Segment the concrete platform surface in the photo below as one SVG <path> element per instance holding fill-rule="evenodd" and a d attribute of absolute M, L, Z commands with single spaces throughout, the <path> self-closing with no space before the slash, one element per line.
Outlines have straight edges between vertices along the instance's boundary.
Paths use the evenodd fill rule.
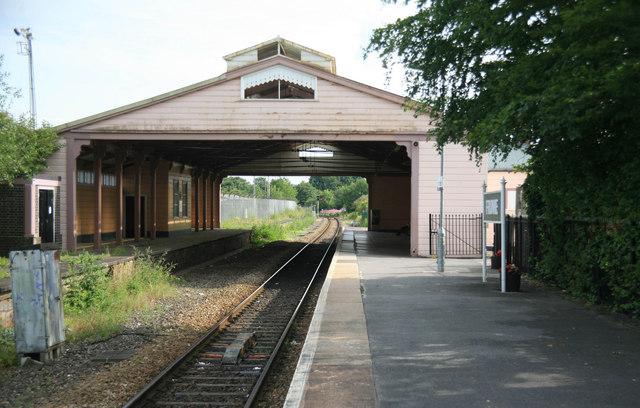
<path fill-rule="evenodd" d="M 564 299 L 561 294 L 524 281 L 521 293 L 500 293 L 499 274 L 491 270 L 487 283 L 482 283 L 481 260 L 446 259 L 444 273 L 437 273 L 436 259 L 410 258 L 408 237 L 386 233 L 347 230 L 335 256 L 286 402 L 287 407 L 640 407 L 640 330 L 638 322 L 625 317 L 589 309 Z"/>

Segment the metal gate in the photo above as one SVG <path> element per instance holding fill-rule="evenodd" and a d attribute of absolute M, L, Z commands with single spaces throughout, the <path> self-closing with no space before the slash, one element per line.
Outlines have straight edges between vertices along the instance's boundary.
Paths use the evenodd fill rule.
<path fill-rule="evenodd" d="M 469 257 L 482 256 L 482 231 L 483 225 L 482 218 L 482 214 L 444 214 L 443 226 L 445 231 L 445 251 L 447 257 L 454 256 L 460 256 Z M 439 214 L 429 214 L 430 233 L 429 242 L 430 255 L 437 255 L 437 237 L 440 217 Z"/>

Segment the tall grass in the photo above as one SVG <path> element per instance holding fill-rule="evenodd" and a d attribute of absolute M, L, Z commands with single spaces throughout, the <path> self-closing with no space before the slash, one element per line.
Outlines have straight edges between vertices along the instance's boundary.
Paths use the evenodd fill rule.
<path fill-rule="evenodd" d="M 303 209 L 289 210 L 282 213 L 274 215 L 268 219 L 257 219 L 253 218 L 247 219 L 235 219 L 221 223 L 223 228 L 233 228 L 252 229 L 252 243 L 259 246 L 271 242 L 279 240 L 286 240 L 293 236 L 302 232 L 315 222 L 315 218 L 310 211 Z"/>
<path fill-rule="evenodd" d="M 154 258 L 148 249 L 144 253 L 136 252 L 133 270 L 132 274 L 119 276 L 107 276 L 106 268 L 100 265 L 101 257 L 94 255 L 87 255 L 82 262 L 84 273 L 76 279 L 81 282 L 90 282 L 84 285 L 70 283 L 64 299 L 65 305 L 65 322 L 68 328 L 67 340 L 72 342 L 84 339 L 102 339 L 121 332 L 123 323 L 136 310 L 145 309 L 151 306 L 153 300 L 170 296 L 176 293 L 175 287 L 178 280 L 171 275 L 174 265 L 166 263 L 164 256 Z M 93 298 L 91 302 L 85 301 L 89 297 Z"/>
<path fill-rule="evenodd" d="M 285 240 L 302 232 L 314 223 L 315 217 L 311 212 L 303 210 L 299 212 L 295 218 L 288 218 L 285 222 L 275 221 L 271 219 L 265 220 L 258 224 L 253 226 L 252 231 L 252 244 L 260 246 L 267 243 L 279 240 Z"/>
<path fill-rule="evenodd" d="M 0 369 L 11 366 L 15 366 L 17 363 L 17 355 L 15 351 L 14 334 L 14 328 L 6 328 L 0 327 Z"/>
<path fill-rule="evenodd" d="M 9 258 L 5 257 L 0 257 L 0 279 L 10 277 L 10 263 Z"/>

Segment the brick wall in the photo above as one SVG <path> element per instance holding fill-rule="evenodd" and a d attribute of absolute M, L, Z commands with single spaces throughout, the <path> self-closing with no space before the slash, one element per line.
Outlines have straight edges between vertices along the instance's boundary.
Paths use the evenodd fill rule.
<path fill-rule="evenodd" d="M 0 256 L 7 256 L 9 251 L 13 249 L 31 244 L 32 240 L 24 237 L 24 185 L 14 185 L 13 187 L 6 185 L 0 185 Z"/>

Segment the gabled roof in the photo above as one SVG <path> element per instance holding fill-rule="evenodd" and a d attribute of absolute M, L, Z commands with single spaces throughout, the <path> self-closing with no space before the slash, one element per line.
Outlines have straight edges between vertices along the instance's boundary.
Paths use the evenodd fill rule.
<path fill-rule="evenodd" d="M 277 53 L 269 57 L 236 67 L 217 77 L 79 120 L 58 126 L 55 131 L 70 139 L 77 137 L 83 140 L 102 141 L 140 152 L 152 152 L 156 158 L 220 174 L 314 174 L 323 175 L 410 174 L 411 166 L 405 147 L 397 144 L 398 140 L 423 140 L 429 125 L 428 117 L 417 118 L 404 108 L 404 97 L 339 76 L 320 66 Z M 296 71 L 302 79 L 312 76 L 317 80 L 319 96 L 305 100 L 242 99 L 241 93 L 243 78 L 249 81 L 254 73 L 275 71 Z M 299 151 L 318 146 L 334 152 L 331 158 L 299 156 Z M 83 146 L 78 161 L 88 162 L 93 155 L 93 144 Z M 262 44 L 289 47 L 303 48 L 279 38 Z M 227 56 L 230 60 L 245 54 L 244 50 Z M 252 52 L 261 49 L 259 45 L 246 49 Z M 325 61 L 333 61 L 332 57 L 326 56 Z M 314 52 L 318 59 L 324 55 Z"/>
<path fill-rule="evenodd" d="M 216 85 L 226 81 L 237 79 L 242 76 L 279 64 L 293 68 L 346 87 L 402 105 L 405 101 L 405 97 L 336 75 L 310 65 L 280 55 L 276 56 L 233 70 L 219 76 L 162 94 L 100 113 L 94 115 L 56 126 L 54 130 L 59 134 L 67 131 L 71 131 L 93 123 L 150 106 Z"/>
<path fill-rule="evenodd" d="M 231 71 L 257 62 L 278 55 L 293 59 L 326 71 L 336 75 L 335 58 L 326 54 L 284 39 L 279 36 L 273 39 L 227 55 L 223 57 L 227 63 L 227 71 Z"/>

